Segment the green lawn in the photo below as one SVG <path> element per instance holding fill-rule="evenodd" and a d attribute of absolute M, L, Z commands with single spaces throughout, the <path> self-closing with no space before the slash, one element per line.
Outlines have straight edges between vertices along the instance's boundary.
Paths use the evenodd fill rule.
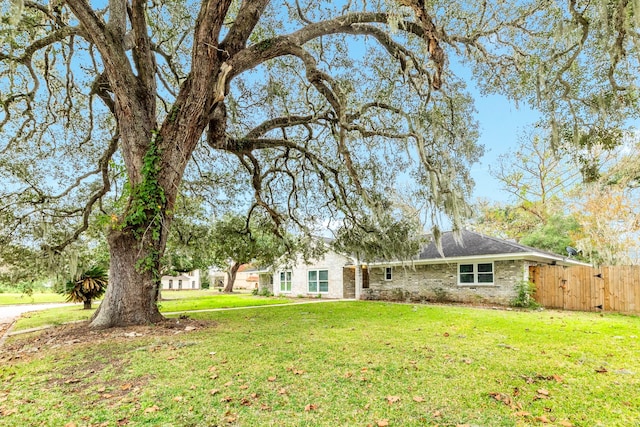
<path fill-rule="evenodd" d="M 421 306 L 367 302 L 336 302 L 191 314 L 193 318 L 215 321 L 210 327 L 189 332 L 128 337 L 121 331 L 110 332 L 109 338 L 81 344 L 40 343 L 38 351 L 24 352 L 20 358 L 1 361 L 0 383 L 0 425 L 75 425 L 250 426 L 457 426 L 640 426 L 640 319 L 636 317 L 567 312 L 517 312 L 442 306 Z M 13 337 L 6 345 L 16 345 L 21 337 Z"/>
<path fill-rule="evenodd" d="M 165 313 L 209 309 L 268 305 L 288 303 L 293 301 L 285 298 L 269 298 L 254 296 L 250 294 L 222 294 L 216 291 L 176 291 L 163 293 L 164 300 L 160 303 L 160 311 Z M 39 327 L 46 325 L 58 325 L 79 320 L 89 320 L 98 304 L 94 302 L 94 310 L 84 310 L 81 304 L 49 309 L 25 314 L 18 320 L 13 329 L 17 331 Z"/>
<path fill-rule="evenodd" d="M 65 302 L 66 297 L 63 295 L 51 292 L 35 292 L 31 295 L 19 293 L 0 293 L 0 306 L 4 305 L 27 304 L 54 303 L 55 302 Z"/>

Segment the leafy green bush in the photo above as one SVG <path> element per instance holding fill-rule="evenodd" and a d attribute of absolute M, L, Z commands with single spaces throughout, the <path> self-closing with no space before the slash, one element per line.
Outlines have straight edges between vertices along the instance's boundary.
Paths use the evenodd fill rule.
<path fill-rule="evenodd" d="M 99 298 L 105 293 L 108 282 L 108 277 L 106 269 L 100 266 L 94 266 L 84 272 L 76 279 L 68 280 L 59 292 L 67 295 L 67 302 L 84 302 L 84 309 L 91 309 L 92 300 Z"/>
<path fill-rule="evenodd" d="M 522 280 L 516 284 L 516 296 L 512 302 L 511 305 L 515 307 L 528 308 L 536 308 L 540 305 L 533 299 L 533 295 L 535 292 L 535 285 L 528 281 Z"/>
<path fill-rule="evenodd" d="M 252 290 L 252 295 L 269 297 L 274 295 L 269 289 L 265 287 L 266 288 L 257 288 Z"/>

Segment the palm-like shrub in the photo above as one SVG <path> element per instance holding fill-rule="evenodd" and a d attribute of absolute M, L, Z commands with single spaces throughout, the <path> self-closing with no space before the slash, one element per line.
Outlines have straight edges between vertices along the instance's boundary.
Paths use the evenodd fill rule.
<path fill-rule="evenodd" d="M 105 293 L 108 282 L 108 277 L 107 270 L 100 266 L 94 266 L 81 274 L 78 278 L 67 281 L 63 288 L 62 293 L 67 294 L 67 302 L 84 302 L 84 309 L 91 309 L 92 300 L 100 297 Z"/>

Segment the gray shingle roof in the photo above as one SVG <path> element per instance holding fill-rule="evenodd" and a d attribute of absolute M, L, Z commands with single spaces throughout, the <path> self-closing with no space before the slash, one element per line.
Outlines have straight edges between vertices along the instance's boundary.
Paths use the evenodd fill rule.
<path fill-rule="evenodd" d="M 445 258 L 475 256 L 507 254 L 535 253 L 545 256 L 557 257 L 562 256 L 513 242 L 488 236 L 467 230 L 462 230 L 460 236 L 460 241 L 455 240 L 453 232 L 444 232 L 441 237 L 441 242 L 444 255 Z M 443 258 L 441 253 L 438 251 L 434 240 L 419 253 L 418 259 L 423 260 Z"/>

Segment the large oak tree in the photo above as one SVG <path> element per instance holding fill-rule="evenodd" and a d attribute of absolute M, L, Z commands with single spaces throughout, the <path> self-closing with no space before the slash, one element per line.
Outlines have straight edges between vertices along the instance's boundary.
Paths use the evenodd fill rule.
<path fill-rule="evenodd" d="M 58 252 L 87 228 L 92 216 L 101 212 L 107 220 L 111 263 L 109 288 L 91 326 L 100 327 L 160 321 L 156 303 L 160 266 L 178 194 L 186 174 L 213 189 L 247 201 L 250 213 L 258 210 L 269 215 L 277 226 L 317 224 L 382 209 L 387 187 L 399 178 L 419 181 L 431 208 L 451 216 L 455 229 L 466 212 L 463 198 L 469 194 L 469 164 L 479 157 L 472 103 L 458 72 L 470 69 L 481 88 L 532 102 L 547 113 L 555 131 L 599 136 L 588 130 L 609 125 L 609 111 L 627 112 L 635 100 L 626 86 L 636 73 L 638 63 L 633 55 L 635 2 L 525 1 L 460 2 L 412 0 L 346 1 L 190 0 L 151 1 L 135 0 L 62 0 L 45 3 L 31 0 L 14 0 L 3 21 L 0 60 L 0 126 L 2 140 L 0 168 L 3 178 L 0 210 L 4 235 L 44 244 L 49 252 Z"/>

